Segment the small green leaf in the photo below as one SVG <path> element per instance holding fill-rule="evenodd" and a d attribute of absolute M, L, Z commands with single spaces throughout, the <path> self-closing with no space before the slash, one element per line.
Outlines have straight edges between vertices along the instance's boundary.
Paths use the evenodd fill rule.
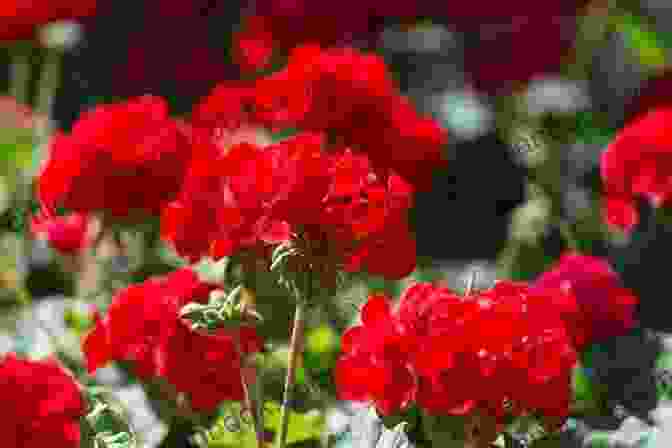
<path fill-rule="evenodd" d="M 643 66 L 655 68 L 661 67 L 666 64 L 666 51 L 664 41 L 644 22 L 643 18 L 628 14 L 623 17 L 623 21 L 620 24 L 619 29 L 625 38 L 628 46 Z"/>
<path fill-rule="evenodd" d="M 226 282 L 230 260 L 227 256 L 221 259 L 216 261 L 210 258 L 204 259 L 196 265 L 194 266 L 194 270 L 201 281 L 214 284 L 223 284 Z"/>

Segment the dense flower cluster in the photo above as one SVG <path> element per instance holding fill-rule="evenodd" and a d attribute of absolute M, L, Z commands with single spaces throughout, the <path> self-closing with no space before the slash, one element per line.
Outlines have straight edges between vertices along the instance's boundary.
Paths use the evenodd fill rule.
<path fill-rule="evenodd" d="M 448 289 L 424 283 L 415 284 L 406 290 L 397 309 L 392 311 L 388 297 L 372 296 L 362 310 L 362 325 L 351 328 L 344 334 L 342 343 L 343 355 L 336 366 L 336 379 L 341 398 L 353 400 L 372 400 L 381 413 L 389 415 L 414 402 L 432 415 L 466 415 L 479 409 L 501 418 L 508 412 L 536 411 L 546 416 L 563 419 L 567 415 L 570 397 L 570 373 L 577 356 L 571 341 L 571 335 L 561 316 L 561 311 L 546 294 L 533 291 L 525 283 L 499 282 L 494 288 L 463 297 L 457 295 Z"/>
<path fill-rule="evenodd" d="M 347 146 L 368 155 L 377 168 L 392 169 L 416 187 L 422 188 L 429 186 L 432 170 L 443 161 L 441 148 L 447 141 L 445 132 L 430 118 L 419 115 L 411 103 L 401 95 L 383 59 L 374 54 L 347 49 L 322 49 L 317 46 L 302 46 L 293 50 L 284 68 L 251 84 L 220 86 L 196 108 L 194 122 L 227 129 L 245 121 L 252 121 L 275 130 L 289 128 L 305 131 L 325 133 L 336 146 Z"/>
<path fill-rule="evenodd" d="M 90 244 L 90 236 L 88 232 L 90 221 L 86 215 L 79 213 L 72 213 L 65 216 L 46 217 L 42 214 L 37 214 L 31 218 L 31 232 L 36 236 L 40 238 L 44 238 L 52 248 L 64 254 L 76 254 Z"/>
<path fill-rule="evenodd" d="M 178 199 L 165 208 L 162 219 L 162 235 L 182 255 L 194 261 L 206 255 L 220 258 L 244 249 L 260 249 L 265 245 L 291 242 L 302 246 L 310 257 L 312 269 L 323 272 L 340 268 L 350 271 L 362 270 L 398 279 L 410 273 L 415 267 L 415 245 L 409 231 L 406 214 L 411 205 L 413 189 L 427 186 L 434 168 L 443 162 L 441 148 L 446 140 L 445 132 L 430 119 L 419 116 L 408 101 L 399 94 L 383 61 L 376 56 L 349 50 L 323 50 L 318 47 L 307 46 L 295 49 L 285 69 L 251 83 L 222 84 L 194 108 L 191 125 L 193 158 Z M 283 130 L 288 128 L 298 130 L 293 136 L 274 144 L 263 137 L 265 130 Z"/>
<path fill-rule="evenodd" d="M 192 408 L 198 410 L 213 410 L 222 400 L 240 400 L 244 397 L 240 376 L 240 357 L 238 343 L 243 354 L 260 351 L 262 343 L 253 327 L 242 326 L 236 330 L 222 329 L 213 334 L 203 334 L 195 332 L 179 316 L 180 309 L 190 301 L 205 302 L 215 286 L 201 283 L 193 271 L 185 268 L 161 278 L 152 278 L 140 284 L 132 285 L 117 294 L 104 319 L 97 318 L 95 327 L 87 336 L 83 344 L 88 369 L 91 373 L 111 360 L 123 360 L 132 362 L 139 377 L 146 379 L 161 377 L 174 386 L 177 391 L 188 394 Z"/>
<path fill-rule="evenodd" d="M 21 0 L 4 0 L 0 6 L 0 41 L 8 41 L 30 39 L 34 36 L 37 27 L 56 21 L 77 19 L 93 15 L 96 9 L 97 0 L 32 0 L 28 2 Z"/>
<path fill-rule="evenodd" d="M 163 236 L 174 244 L 178 252 L 193 259 L 206 255 L 218 258 L 230 255 L 242 249 L 252 249 L 264 243 L 273 244 L 288 242 L 293 238 L 292 232 L 301 229 L 302 239 L 310 241 L 312 257 L 323 257 L 342 266 L 347 270 L 359 270 L 365 268 L 368 272 L 402 278 L 412 271 L 415 265 L 415 246 L 407 227 L 406 212 L 410 204 L 410 187 L 398 176 L 392 175 L 382 179 L 376 176 L 366 157 L 347 150 L 331 154 L 323 152 L 324 140 L 317 134 L 302 134 L 266 148 L 244 143 L 235 146 L 219 158 L 195 159 L 180 199 L 166 208 L 163 218 Z M 210 151 L 219 152 L 214 144 Z"/>
<path fill-rule="evenodd" d="M 73 211 L 85 213 L 103 213 L 111 219 L 123 219 L 136 212 L 157 213 L 167 201 L 174 199 L 178 191 L 191 154 L 188 137 L 179 124 L 168 116 L 168 107 L 164 100 L 157 97 L 145 96 L 117 104 L 103 105 L 85 113 L 75 124 L 70 135 L 56 135 L 51 144 L 51 152 L 38 181 L 38 196 L 48 215 L 57 207 L 63 207 Z"/>
<path fill-rule="evenodd" d="M 603 341 L 609 338 L 623 334 L 635 325 L 634 315 L 637 299 L 629 289 L 623 287 L 618 275 L 605 259 L 573 253 L 565 253 L 551 269 L 544 273 L 534 282 L 533 288 L 550 292 L 563 288 L 574 297 L 577 307 L 575 312 L 567 314 L 568 320 L 572 322 L 578 339 L 574 340 L 576 348 L 581 349 L 586 345 Z"/>
<path fill-rule="evenodd" d="M 3 446 L 10 448 L 40 448 L 48 446 L 55 448 L 80 448 L 80 419 L 86 411 L 86 406 L 80 390 L 73 377 L 54 360 L 35 361 L 17 358 L 15 354 L 9 353 L 0 360 L 0 393 L 5 404 L 11 404 L 11 410 L 4 412 L 0 424 L 0 430 L 3 440 Z"/>
<path fill-rule="evenodd" d="M 604 212 L 607 222 L 611 225 L 629 231 L 638 223 L 639 218 L 635 204 L 636 197 L 644 197 L 657 207 L 666 206 L 672 196 L 672 143 L 667 125 L 672 117 L 672 108 L 662 107 L 651 111 L 632 122 L 618 133 L 615 139 L 601 155 L 601 173 L 604 186 Z"/>

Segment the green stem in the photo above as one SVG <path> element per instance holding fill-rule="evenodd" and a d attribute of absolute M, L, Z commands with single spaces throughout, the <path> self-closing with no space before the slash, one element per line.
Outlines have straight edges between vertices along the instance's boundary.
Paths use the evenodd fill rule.
<path fill-rule="evenodd" d="M 20 43 L 12 48 L 13 52 L 11 57 L 10 76 L 10 82 L 9 93 L 20 105 L 28 105 L 30 100 L 29 91 L 29 84 L 31 73 L 31 62 L 32 48 L 24 43 Z"/>
<path fill-rule="evenodd" d="M 288 360 L 288 369 L 286 377 L 281 413 L 280 432 L 277 441 L 277 448 L 285 448 L 286 444 L 288 428 L 290 408 L 294 390 L 296 370 L 297 370 L 303 346 L 303 337 L 305 322 L 305 317 L 308 300 L 308 297 L 297 297 L 297 301 L 292 334 L 290 344 Z M 312 288 L 311 273 L 305 273 L 307 286 L 302 293 L 309 296 Z"/>
<path fill-rule="evenodd" d="M 575 236 L 571 225 L 565 219 L 561 219 L 559 223 L 559 230 L 568 248 L 574 252 L 579 251 L 579 245 L 578 241 Z"/>
<path fill-rule="evenodd" d="M 260 421 L 258 413 L 260 398 L 256 393 L 258 390 L 255 383 L 255 389 L 251 388 L 249 383 L 247 374 L 250 367 L 251 367 L 247 354 L 242 351 L 239 333 L 235 337 L 235 341 L 236 349 L 240 358 L 241 366 L 241 382 L 243 387 L 245 404 L 245 408 L 251 413 L 257 439 L 257 445 L 259 448 L 263 448 L 264 437 L 263 439 L 264 432 L 263 421 Z M 258 383 L 258 374 L 256 378 Z"/>
<path fill-rule="evenodd" d="M 61 75 L 60 72 L 63 53 L 59 50 L 55 49 L 48 49 L 44 59 L 42 69 L 38 83 L 35 106 L 35 111 L 38 118 L 35 127 L 36 147 L 34 157 L 34 167 L 35 171 L 39 166 L 43 158 L 43 146 L 51 135 L 54 129 L 52 117 L 52 112 L 55 95 L 60 82 Z"/>

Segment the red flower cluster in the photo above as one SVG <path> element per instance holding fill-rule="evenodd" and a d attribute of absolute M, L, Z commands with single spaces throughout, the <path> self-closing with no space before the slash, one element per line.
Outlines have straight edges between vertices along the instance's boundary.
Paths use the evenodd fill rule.
<path fill-rule="evenodd" d="M 85 414 L 86 408 L 81 392 L 73 377 L 68 373 L 54 360 L 35 361 L 20 359 L 11 353 L 0 359 L 0 394 L 3 398 L 5 412 L 0 420 L 0 430 L 3 440 L 3 446 L 10 448 L 41 448 L 46 446 L 56 448 L 78 448 L 80 444 L 80 418 Z"/>
<path fill-rule="evenodd" d="M 230 128 L 244 122 L 254 122 L 275 129 L 289 128 L 326 133 L 330 140 L 368 154 L 375 166 L 393 169 L 416 187 L 427 186 L 433 169 L 443 162 L 441 147 L 446 143 L 446 134 L 432 119 L 418 115 L 411 103 L 400 94 L 382 58 L 371 53 L 364 53 L 351 49 L 321 49 L 316 46 L 303 46 L 293 50 L 285 68 L 252 84 L 220 86 L 195 109 L 194 123 L 220 128 Z"/>
<path fill-rule="evenodd" d="M 448 289 L 424 283 L 415 284 L 406 290 L 396 311 L 392 311 L 388 299 L 381 296 L 371 297 L 362 311 L 362 324 L 349 329 L 343 336 L 343 356 L 339 359 L 336 369 L 336 380 L 341 398 L 352 400 L 372 400 L 381 413 L 389 415 L 413 402 L 433 415 L 466 415 L 478 409 L 487 411 L 490 415 L 503 417 L 508 412 L 538 411 L 544 416 L 563 418 L 567 416 L 570 397 L 570 374 L 577 357 L 559 310 L 547 295 L 532 291 L 526 284 L 502 281 L 492 289 L 464 297 L 459 296 Z"/>
<path fill-rule="evenodd" d="M 440 152 L 447 136 L 431 119 L 419 116 L 408 101 L 399 94 L 383 61 L 376 56 L 343 49 L 322 51 L 319 47 L 308 46 L 295 49 L 285 69 L 254 82 L 219 86 L 200 104 L 196 106 L 192 115 L 193 158 L 179 198 L 163 210 L 162 234 L 180 254 L 194 260 L 209 254 L 216 258 L 231 255 L 237 251 L 297 240 L 310 241 L 311 264 L 325 266 L 315 259 L 332 260 L 334 265 L 352 271 L 364 269 L 371 273 L 400 278 L 410 273 L 415 265 L 415 245 L 408 228 L 406 213 L 410 206 L 413 188 L 427 185 L 433 169 L 444 161 Z M 264 147 L 259 132 L 267 128 L 274 130 L 288 128 L 303 131 L 281 142 Z"/>
<path fill-rule="evenodd" d="M 145 96 L 117 104 L 99 106 L 83 115 L 75 124 L 70 135 L 58 135 L 52 140 L 50 156 L 38 180 L 38 196 L 49 216 L 56 207 L 61 206 L 73 211 L 85 213 L 102 212 L 109 218 L 124 219 L 134 212 L 157 213 L 166 202 L 174 199 L 178 191 L 191 154 L 188 138 L 178 123 L 169 117 L 167 104 L 161 98 Z"/>
<path fill-rule="evenodd" d="M 366 156 L 343 149 L 330 154 L 324 151 L 324 139 L 318 134 L 304 133 L 265 148 L 247 143 L 236 144 L 225 153 L 214 143 L 197 151 L 180 198 L 165 209 L 162 221 L 164 238 L 172 242 L 179 253 L 194 260 L 206 255 L 218 258 L 230 255 L 242 249 L 251 249 L 264 244 L 276 244 L 290 241 L 295 233 L 302 233 L 302 238 L 311 242 L 310 256 L 323 256 L 349 270 L 365 269 L 371 273 L 401 278 L 411 272 L 415 265 L 415 245 L 408 231 L 406 212 L 411 202 L 411 188 L 395 174 L 383 177 L 376 174 Z"/>
<path fill-rule="evenodd" d="M 649 200 L 656 206 L 666 206 L 672 197 L 672 133 L 669 132 L 667 124 L 672 118 L 672 108 L 662 107 L 653 110 L 637 119 L 619 132 L 615 139 L 601 155 L 601 172 L 605 195 L 604 212 L 607 222 L 611 225 L 629 231 L 636 225 L 639 220 L 635 204 L 636 197 L 643 196 Z"/>
<path fill-rule="evenodd" d="M 316 46 L 304 46 L 293 49 L 286 67 L 281 71 L 258 81 L 255 87 L 255 102 L 260 120 L 274 127 L 288 126 L 314 132 L 324 132 L 337 142 L 367 154 L 375 166 L 392 169 L 417 188 L 426 188 L 430 186 L 432 170 L 443 162 L 441 147 L 447 142 L 446 134 L 432 119 L 418 115 L 412 104 L 400 94 L 382 58 L 371 53 L 363 53 L 350 49 L 331 49 L 323 50 Z"/>
<path fill-rule="evenodd" d="M 46 239 L 50 246 L 56 250 L 64 254 L 75 254 L 86 247 L 91 242 L 88 234 L 89 224 L 89 220 L 86 215 L 79 213 L 74 213 L 64 216 L 45 217 L 42 213 L 31 218 L 31 230 L 34 235 Z"/>
<path fill-rule="evenodd" d="M 580 350 L 587 345 L 623 334 L 635 325 L 634 315 L 637 299 L 630 290 L 622 286 L 618 275 L 611 267 L 607 261 L 599 258 L 572 253 L 565 253 L 554 267 L 541 275 L 534 283 L 533 288 L 550 292 L 556 289 L 564 289 L 575 298 L 577 306 L 576 312 L 569 314 L 579 339 L 575 341 L 575 346 Z"/>
<path fill-rule="evenodd" d="M 83 345 L 88 370 L 92 372 L 112 360 L 133 361 L 137 374 L 142 378 L 163 377 L 179 391 L 189 395 L 192 408 L 196 410 L 213 410 L 222 400 L 242 400 L 243 390 L 240 378 L 240 357 L 237 346 L 238 341 L 244 354 L 261 350 L 262 343 L 254 328 L 244 326 L 237 330 L 220 330 L 212 336 L 195 332 L 178 316 L 181 307 L 192 301 L 205 302 L 215 286 L 201 283 L 194 272 L 186 268 L 177 271 L 163 278 L 150 279 L 140 284 L 130 286 L 116 295 L 104 319 L 97 318 L 95 327 L 84 340 Z"/>
<path fill-rule="evenodd" d="M 33 38 L 36 28 L 56 21 L 77 19 L 93 15 L 95 13 L 97 0 L 4 0 L 0 5 L 0 41 L 8 41 L 29 39 Z"/>

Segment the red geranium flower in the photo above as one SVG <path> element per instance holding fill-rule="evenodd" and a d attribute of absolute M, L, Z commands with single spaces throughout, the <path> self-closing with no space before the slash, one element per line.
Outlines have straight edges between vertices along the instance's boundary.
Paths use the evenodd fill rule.
<path fill-rule="evenodd" d="M 42 214 L 31 217 L 31 232 L 36 236 L 45 238 L 51 247 L 60 252 L 66 254 L 76 254 L 90 244 L 90 240 L 88 232 L 89 228 L 89 220 L 86 215 L 79 213 L 73 213 L 66 216 L 46 217 Z"/>
<path fill-rule="evenodd" d="M 406 276 L 415 268 L 415 244 L 409 233 L 405 215 L 411 204 L 411 187 L 396 175 L 377 176 L 365 155 L 356 155 L 348 150 L 325 153 L 322 135 L 305 133 L 264 148 L 244 143 L 233 146 L 225 153 L 210 141 L 193 161 L 179 199 L 165 208 L 162 221 L 162 235 L 180 254 L 194 260 L 207 255 L 220 258 L 244 249 L 259 249 L 265 244 L 273 245 L 297 239 L 309 242 L 303 248 L 314 267 L 327 263 L 353 271 L 362 270 L 395 278 Z"/>
<path fill-rule="evenodd" d="M 465 415 L 482 409 L 501 418 L 508 412 L 538 411 L 547 416 L 564 418 L 567 414 L 570 395 L 569 378 L 576 356 L 558 307 L 544 295 L 533 291 L 525 283 L 501 282 L 491 289 L 462 297 L 447 289 L 421 283 L 411 286 L 404 292 L 397 310 L 393 313 L 384 297 L 371 297 L 362 312 L 363 325 L 354 327 L 347 331 L 343 339 L 343 354 L 337 366 L 336 377 L 340 395 L 352 400 L 372 400 L 382 414 L 396 413 L 412 402 L 433 415 Z M 513 410 L 504 403 L 514 403 Z"/>
<path fill-rule="evenodd" d="M 55 448 L 80 448 L 80 420 L 86 412 L 86 406 L 79 388 L 71 374 L 69 373 L 53 359 L 40 361 L 20 359 L 12 352 L 0 359 L 0 393 L 3 398 L 6 411 L 0 421 L 0 429 L 3 439 L 3 445 L 9 448 L 39 448 L 47 446 Z"/>
<path fill-rule="evenodd" d="M 634 121 L 618 133 L 615 139 L 601 155 L 601 173 L 604 186 L 604 214 L 609 224 L 628 231 L 636 225 L 639 219 L 635 205 L 635 197 L 643 196 L 652 202 L 654 206 L 666 206 L 672 197 L 672 134 L 668 129 L 667 124 L 672 118 L 672 109 L 668 107 L 661 107 L 650 112 Z"/>
<path fill-rule="evenodd" d="M 367 154 L 376 167 L 393 170 L 417 188 L 428 187 L 433 169 L 443 164 L 442 148 L 447 142 L 446 133 L 430 118 L 420 116 L 408 100 L 401 96 L 384 62 L 379 56 L 350 49 L 322 49 L 312 46 L 294 48 L 284 70 L 258 81 L 256 89 L 257 118 L 272 127 L 285 126 L 331 134 L 338 145 L 345 146 Z"/>
<path fill-rule="evenodd" d="M 362 325 L 353 327 L 346 331 L 342 339 L 342 348 L 344 355 L 339 360 L 336 367 L 336 380 L 340 398 L 345 400 L 372 401 L 383 415 L 393 414 L 409 405 L 414 398 L 416 388 L 415 379 L 408 361 L 412 351 L 412 339 L 408 338 L 406 329 L 400 322 L 393 318 L 388 298 L 383 296 L 372 296 L 362 310 Z"/>
<path fill-rule="evenodd" d="M 71 134 L 55 136 L 51 144 L 51 154 L 38 179 L 38 194 L 43 207 L 49 211 L 61 206 L 76 212 L 87 213 L 99 212 L 112 219 L 125 219 L 135 212 L 156 213 L 178 193 L 191 153 L 188 139 L 178 123 L 169 118 L 166 102 L 158 97 L 145 96 L 122 103 L 99 106 L 83 115 L 74 125 Z"/>
<path fill-rule="evenodd" d="M 239 400 L 244 397 L 240 376 L 240 355 L 262 350 L 262 341 L 253 328 L 223 329 L 212 335 L 197 333 L 181 320 L 179 314 L 181 307 L 192 301 L 206 303 L 209 294 L 216 286 L 200 282 L 195 273 L 187 267 L 162 278 L 151 279 L 137 285 L 132 285 L 116 295 L 104 319 L 97 315 L 95 327 L 85 338 L 83 346 L 89 372 L 93 372 L 112 360 L 132 361 L 138 375 L 143 378 L 162 377 L 175 387 L 177 391 L 187 393 L 191 400 L 191 406 L 198 410 L 213 410 L 222 400 Z"/>
<path fill-rule="evenodd" d="M 534 283 L 534 288 L 551 292 L 562 289 L 574 297 L 578 306 L 577 312 L 571 316 L 580 339 L 574 342 L 579 350 L 587 345 L 623 334 L 635 325 L 634 312 L 638 300 L 631 291 L 623 287 L 617 274 L 611 267 L 607 261 L 599 258 L 573 253 L 565 253 L 551 269 L 541 275 Z"/>

